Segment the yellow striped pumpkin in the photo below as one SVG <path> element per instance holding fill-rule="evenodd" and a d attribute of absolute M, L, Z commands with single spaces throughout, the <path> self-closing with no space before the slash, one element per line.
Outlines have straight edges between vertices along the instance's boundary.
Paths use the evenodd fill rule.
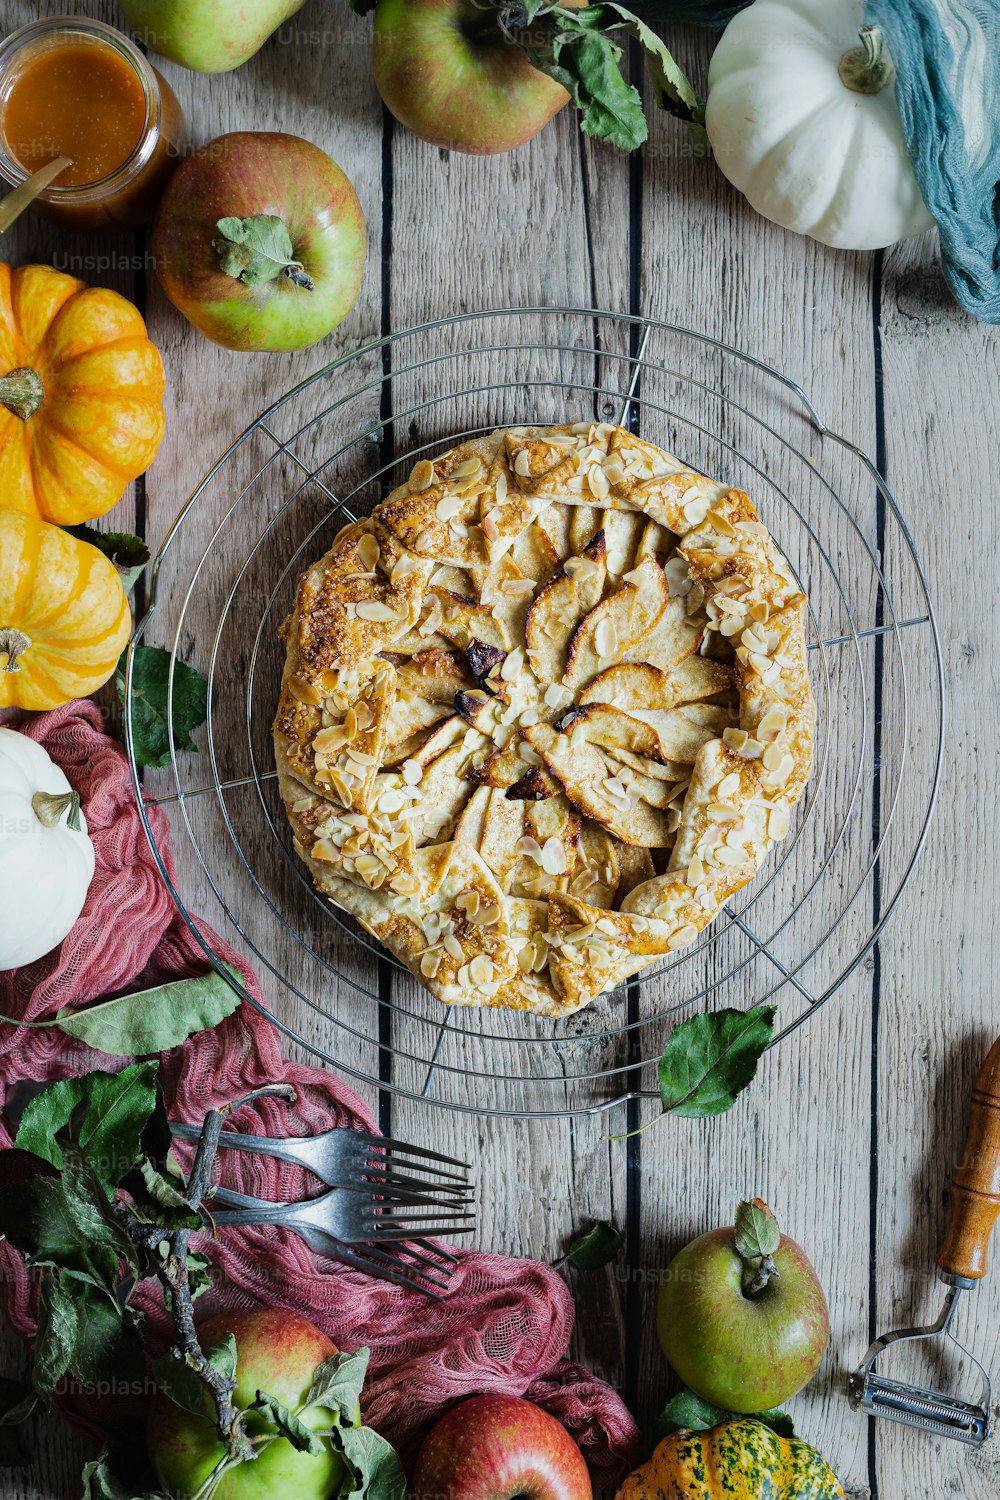
<path fill-rule="evenodd" d="M 164 432 L 164 372 L 160 354 L 148 338 L 143 318 L 130 302 L 110 289 L 88 287 L 83 281 L 43 265 L 13 268 L 0 263 L 0 494 L 3 506 L 59 524 L 75 525 L 104 514 L 120 499 L 128 484 L 147 468 L 155 456 Z"/>
<path fill-rule="evenodd" d="M 47 709 L 92 693 L 110 678 L 131 631 L 131 614 L 122 584 L 114 565 L 96 548 L 59 528 L 12 510 L 0 509 L 0 708 Z"/>
<path fill-rule="evenodd" d="M 681 1430 L 670 1435 L 659 1444 L 648 1462 L 629 1475 L 617 1493 L 616 1500 L 843 1500 L 844 1492 L 832 1470 L 816 1449 L 801 1440 L 783 1437 L 751 1418 L 738 1418 L 704 1431 Z"/>

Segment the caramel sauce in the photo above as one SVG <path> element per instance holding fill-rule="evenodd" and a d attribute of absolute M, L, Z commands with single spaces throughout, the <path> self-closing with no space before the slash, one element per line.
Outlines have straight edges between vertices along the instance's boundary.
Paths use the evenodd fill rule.
<path fill-rule="evenodd" d="M 2 130 L 8 152 L 27 172 L 33 172 L 61 155 L 69 156 L 73 163 L 56 179 L 59 187 L 81 186 L 98 182 L 120 168 L 143 138 L 147 107 L 142 83 L 130 63 L 113 48 L 101 42 L 79 38 L 45 47 L 20 62 L 3 106 Z"/>

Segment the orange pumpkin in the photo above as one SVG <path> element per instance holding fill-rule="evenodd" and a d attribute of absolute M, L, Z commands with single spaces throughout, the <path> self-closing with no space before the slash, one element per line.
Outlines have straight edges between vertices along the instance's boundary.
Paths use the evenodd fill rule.
<path fill-rule="evenodd" d="M 0 509 L 0 708 L 48 709 L 91 693 L 110 678 L 131 631 L 131 613 L 121 581 L 113 564 L 95 547 L 56 527 L 10 510 Z"/>
<path fill-rule="evenodd" d="M 113 290 L 88 287 L 84 282 L 45 266 L 33 265 L 15 269 L 0 263 L 0 498 L 4 507 L 59 524 L 74 525 L 104 514 L 120 499 L 127 485 L 150 465 L 163 437 L 163 363 L 136 308 Z"/>

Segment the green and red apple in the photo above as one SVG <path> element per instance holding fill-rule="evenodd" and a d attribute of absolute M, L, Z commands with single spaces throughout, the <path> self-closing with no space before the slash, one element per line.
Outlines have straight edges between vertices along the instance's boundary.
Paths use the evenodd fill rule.
<path fill-rule="evenodd" d="M 487 1394 L 461 1401 L 436 1423 L 425 1439 L 418 1456 L 411 1489 L 411 1500 L 593 1500 L 588 1468 L 577 1445 L 561 1423 L 533 1403 L 520 1398 Z"/>
<path fill-rule="evenodd" d="M 221 0 L 120 0 L 121 7 L 135 33 L 147 48 L 192 70 L 211 73 L 231 70 L 244 64 L 282 24 L 302 7 L 304 0 Z"/>
<path fill-rule="evenodd" d="M 206 1351 L 233 1334 L 237 1350 L 235 1405 L 247 1409 L 261 1390 L 276 1398 L 314 1432 L 336 1426 L 335 1413 L 319 1406 L 298 1411 L 308 1394 L 315 1369 L 338 1352 L 336 1346 L 305 1317 L 285 1309 L 261 1308 L 219 1314 L 198 1327 L 199 1342 Z M 197 1416 L 158 1392 L 151 1401 L 147 1423 L 147 1447 L 160 1484 L 168 1494 L 181 1500 L 195 1496 L 224 1456 L 207 1390 L 203 1416 Z M 344 1473 L 344 1457 L 327 1441 L 321 1456 L 299 1451 L 283 1436 L 261 1448 L 260 1456 L 225 1473 L 213 1491 L 213 1500 L 322 1500 L 338 1492 Z M 257 1412 L 249 1412 L 245 1421 L 250 1437 L 277 1430 Z"/>
<path fill-rule="evenodd" d="M 830 1339 L 827 1303 L 817 1275 L 801 1247 L 779 1231 L 768 1208 L 757 1199 L 739 1206 L 736 1227 L 719 1228 L 699 1237 L 682 1249 L 668 1267 L 658 1295 L 657 1325 L 660 1342 L 668 1360 L 685 1385 L 702 1398 L 727 1411 L 751 1415 L 778 1406 L 807 1384 L 818 1369 Z M 751 1253 L 760 1247 L 753 1235 L 753 1223 L 766 1235 L 768 1227 L 769 1217 L 774 1240 L 764 1245 L 765 1255 Z M 747 1244 L 746 1224 L 751 1224 L 751 1244 Z"/>
<path fill-rule="evenodd" d="M 234 132 L 203 145 L 182 163 L 169 183 L 155 218 L 151 246 L 155 272 L 168 298 L 205 336 L 232 350 L 285 351 L 308 347 L 326 336 L 350 311 L 358 297 L 367 249 L 364 216 L 356 193 L 346 174 L 327 154 L 308 141 L 281 132 Z"/>
<path fill-rule="evenodd" d="M 497 24 L 497 7 L 474 0 L 377 0 L 374 25 L 373 64 L 375 81 L 384 102 L 396 119 L 422 139 L 441 148 L 476 154 L 493 154 L 512 150 L 534 137 L 568 101 L 569 95 L 559 83 L 533 67 L 522 47 L 505 37 Z"/>

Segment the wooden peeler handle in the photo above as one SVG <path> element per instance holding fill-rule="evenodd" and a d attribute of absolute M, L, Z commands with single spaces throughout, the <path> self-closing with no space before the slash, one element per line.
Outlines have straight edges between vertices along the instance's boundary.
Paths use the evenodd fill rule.
<path fill-rule="evenodd" d="M 980 1068 L 972 1094 L 970 1125 L 963 1156 L 952 1175 L 950 1223 L 937 1257 L 938 1268 L 947 1275 L 975 1280 L 984 1276 L 988 1268 L 988 1248 L 992 1231 L 1000 1212 L 1000 1041 L 998 1037 Z"/>

